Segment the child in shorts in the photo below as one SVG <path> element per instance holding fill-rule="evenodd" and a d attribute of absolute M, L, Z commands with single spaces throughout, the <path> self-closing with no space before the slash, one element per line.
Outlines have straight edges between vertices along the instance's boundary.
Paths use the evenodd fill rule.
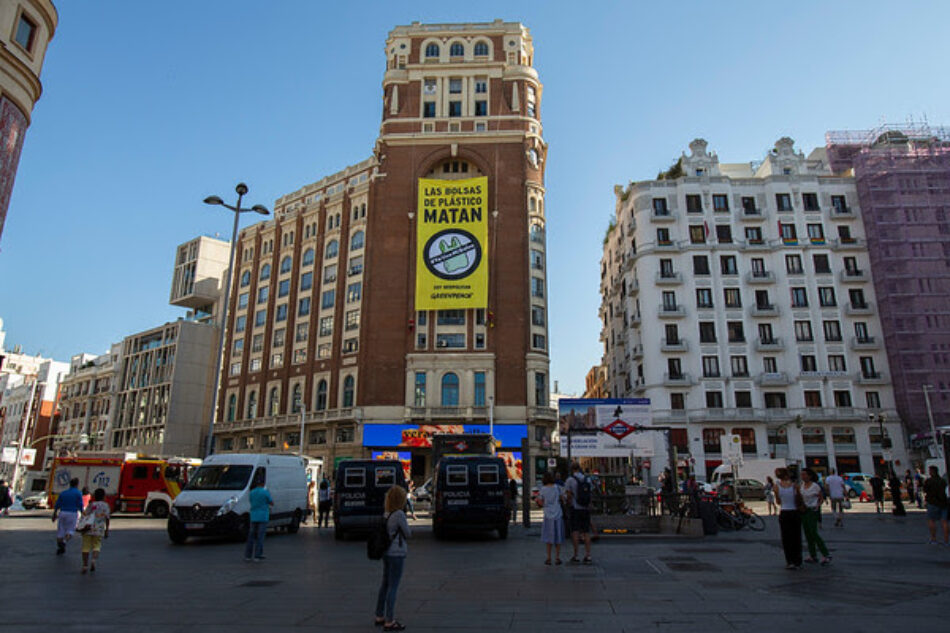
<path fill-rule="evenodd" d="M 101 548 L 102 540 L 109 537 L 110 514 L 109 505 L 105 501 L 105 490 L 97 487 L 93 494 L 93 501 L 86 506 L 82 516 L 92 516 L 92 522 L 88 529 L 82 532 L 82 566 L 81 573 L 94 572 Z"/>

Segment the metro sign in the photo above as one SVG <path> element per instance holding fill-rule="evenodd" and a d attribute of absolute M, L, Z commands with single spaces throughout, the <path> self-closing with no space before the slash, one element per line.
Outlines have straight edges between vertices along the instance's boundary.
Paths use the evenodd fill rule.
<path fill-rule="evenodd" d="M 462 440 L 456 443 L 452 446 L 456 451 L 460 453 L 465 452 L 468 448 L 468 444 L 466 441 Z"/>
<path fill-rule="evenodd" d="M 618 418 L 606 426 L 602 427 L 602 431 L 612 436 L 619 441 L 628 435 L 639 430 L 638 426 L 630 424 Z"/>

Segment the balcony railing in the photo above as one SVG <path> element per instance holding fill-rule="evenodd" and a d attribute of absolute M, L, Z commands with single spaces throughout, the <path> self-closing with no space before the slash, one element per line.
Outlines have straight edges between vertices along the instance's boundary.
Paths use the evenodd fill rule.
<path fill-rule="evenodd" d="M 831 240 L 832 249 L 837 251 L 844 250 L 864 250 L 866 247 L 865 240 L 860 238 L 840 238 Z"/>
<path fill-rule="evenodd" d="M 851 269 L 852 270 L 846 269 L 839 272 L 839 280 L 844 283 L 859 283 L 868 281 L 868 275 L 865 270 Z"/>
<path fill-rule="evenodd" d="M 780 351 L 784 349 L 784 343 L 780 337 L 774 337 L 769 339 L 758 338 L 755 343 L 755 347 L 756 351 L 765 352 L 769 352 Z"/>
<path fill-rule="evenodd" d="M 746 274 L 745 279 L 748 284 L 769 284 L 775 282 L 775 275 L 770 271 L 753 271 Z"/>
<path fill-rule="evenodd" d="M 668 373 L 664 373 L 663 381 L 665 386 L 688 386 L 694 384 L 689 374 L 683 373 L 678 373 L 672 374 Z"/>
<path fill-rule="evenodd" d="M 681 338 L 673 341 L 664 338 L 661 342 L 661 351 L 668 353 L 686 353 L 688 350 L 688 344 L 686 340 Z"/>
<path fill-rule="evenodd" d="M 666 271 L 662 271 L 657 273 L 655 281 L 656 285 L 677 285 L 683 282 L 682 274 L 678 272 Z"/>
<path fill-rule="evenodd" d="M 852 337 L 850 340 L 850 345 L 853 350 L 876 350 L 881 348 L 880 342 L 873 337 L 867 336 L 869 337 Z"/>
<path fill-rule="evenodd" d="M 678 305 L 674 306 L 670 305 L 661 305 L 659 308 L 659 318 L 682 318 L 686 316 L 686 308 L 682 305 Z"/>
<path fill-rule="evenodd" d="M 791 380 L 789 376 L 786 372 L 764 372 L 757 375 L 755 379 L 756 384 L 763 386 L 782 386 L 791 384 Z"/>
<path fill-rule="evenodd" d="M 780 310 L 777 305 L 771 304 L 758 304 L 751 306 L 750 311 L 751 316 L 756 317 L 776 317 L 780 315 Z"/>
<path fill-rule="evenodd" d="M 667 209 L 663 210 L 651 209 L 651 221 L 660 223 L 671 222 L 676 222 L 676 214 Z"/>
<path fill-rule="evenodd" d="M 882 372 L 878 371 L 871 371 L 863 370 L 857 374 L 855 379 L 858 384 L 873 384 L 871 385 L 885 384 L 888 380 L 886 375 Z"/>
<path fill-rule="evenodd" d="M 873 313 L 873 303 L 865 301 L 860 303 L 854 303 L 850 302 L 846 305 L 845 312 L 848 316 L 869 315 Z"/>

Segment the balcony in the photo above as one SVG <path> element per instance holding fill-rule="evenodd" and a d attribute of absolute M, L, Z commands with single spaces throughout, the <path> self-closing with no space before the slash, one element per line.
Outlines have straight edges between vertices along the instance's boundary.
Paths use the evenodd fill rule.
<path fill-rule="evenodd" d="M 888 383 L 888 378 L 884 372 L 876 371 L 867 371 L 863 370 L 856 375 L 855 380 L 859 385 L 880 385 Z"/>
<path fill-rule="evenodd" d="M 873 304 L 869 302 L 856 303 L 849 303 L 845 306 L 845 313 L 849 316 L 864 316 L 873 314 Z"/>
<path fill-rule="evenodd" d="M 629 326 L 634 327 L 641 325 L 641 316 L 638 311 L 630 316 L 629 321 Z"/>
<path fill-rule="evenodd" d="M 868 273 L 864 270 L 850 270 L 846 269 L 839 272 L 839 280 L 843 283 L 860 283 L 867 282 L 869 279 Z"/>
<path fill-rule="evenodd" d="M 632 353 L 632 357 L 635 359 L 639 359 L 643 357 L 643 348 L 642 344 L 638 344 L 633 346 Z"/>
<path fill-rule="evenodd" d="M 761 221 L 765 218 L 765 214 L 762 209 L 752 208 L 743 208 L 737 215 L 737 219 L 741 221 Z"/>
<path fill-rule="evenodd" d="M 663 385 L 669 387 L 677 387 L 692 386 L 693 382 L 689 374 L 681 373 L 676 374 L 664 373 L 663 378 Z"/>
<path fill-rule="evenodd" d="M 628 295 L 632 296 L 639 293 L 640 287 L 639 282 L 635 279 L 630 279 L 626 286 Z M 633 260 L 628 259 L 629 262 Z"/>
<path fill-rule="evenodd" d="M 881 348 L 881 343 L 874 338 L 876 337 L 852 337 L 850 340 L 850 345 L 851 349 L 856 351 L 877 350 Z"/>
<path fill-rule="evenodd" d="M 669 305 L 660 305 L 658 313 L 659 318 L 682 318 L 686 317 L 686 308 L 682 305 L 671 306 Z"/>
<path fill-rule="evenodd" d="M 686 340 L 681 338 L 673 341 L 672 342 L 664 338 L 661 342 L 661 351 L 665 353 L 684 353 L 688 352 L 688 344 Z"/>
<path fill-rule="evenodd" d="M 846 251 L 853 250 L 862 251 L 866 249 L 866 244 L 864 239 L 858 238 L 841 238 L 830 240 L 833 251 Z"/>
<path fill-rule="evenodd" d="M 775 283 L 775 275 L 770 271 L 753 271 L 746 274 L 745 279 L 746 283 L 751 284 L 768 284 Z"/>
<path fill-rule="evenodd" d="M 778 306 L 774 304 L 757 304 L 750 307 L 750 315 L 753 317 L 765 318 L 778 317 L 781 312 Z"/>
<path fill-rule="evenodd" d="M 669 271 L 662 271 L 656 274 L 655 285 L 678 285 L 683 283 L 682 273 Z"/>
<path fill-rule="evenodd" d="M 836 219 L 847 220 L 854 219 L 856 216 L 854 209 L 850 207 L 832 206 L 829 210 L 829 219 Z"/>
<path fill-rule="evenodd" d="M 529 407 L 528 414 L 529 419 L 544 420 L 554 422 L 558 421 L 558 413 L 556 409 L 548 407 Z"/>
<path fill-rule="evenodd" d="M 761 239 L 755 239 L 753 240 L 737 241 L 742 250 L 765 251 L 772 249 L 772 245 L 767 240 Z"/>
<path fill-rule="evenodd" d="M 762 373 L 757 375 L 755 379 L 756 384 L 760 386 L 785 386 L 790 385 L 792 381 L 789 375 L 785 372 L 775 372 L 773 373 Z"/>
<path fill-rule="evenodd" d="M 757 338 L 754 346 L 756 351 L 761 352 L 776 352 L 784 350 L 784 343 L 780 337 L 774 337 L 770 339 Z"/>
<path fill-rule="evenodd" d="M 651 209 L 651 220 L 655 223 L 671 223 L 676 221 L 676 214 L 675 214 L 668 210 L 659 211 L 655 209 Z"/>

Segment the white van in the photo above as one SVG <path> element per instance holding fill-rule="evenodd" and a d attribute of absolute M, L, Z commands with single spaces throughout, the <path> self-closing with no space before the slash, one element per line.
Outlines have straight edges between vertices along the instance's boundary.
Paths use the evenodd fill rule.
<path fill-rule="evenodd" d="M 249 493 L 253 482 L 262 477 L 274 501 L 270 511 L 269 527 L 285 527 L 289 533 L 296 533 L 308 510 L 306 460 L 298 456 L 267 454 L 216 454 L 207 458 L 191 477 L 187 485 L 174 500 L 168 521 L 168 534 L 173 543 L 181 544 L 190 536 L 246 536 L 250 521 Z"/>

